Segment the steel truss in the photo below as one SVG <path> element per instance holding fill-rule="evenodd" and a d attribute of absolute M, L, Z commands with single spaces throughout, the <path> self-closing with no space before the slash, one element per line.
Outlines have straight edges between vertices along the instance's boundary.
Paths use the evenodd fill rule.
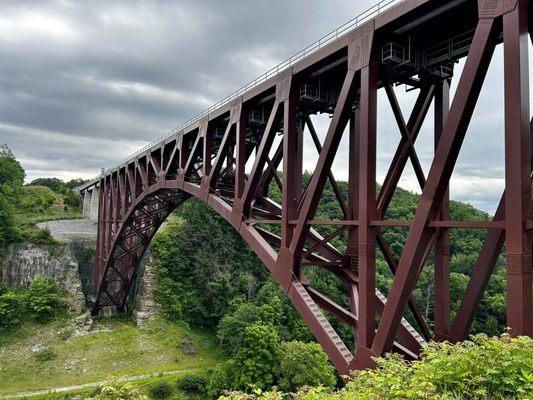
<path fill-rule="evenodd" d="M 340 374 L 375 365 L 372 358 L 393 350 L 417 359 L 423 344 L 430 340 L 460 341 L 466 337 L 504 242 L 506 246 L 508 327 L 513 335 L 533 335 L 532 270 L 532 146 L 529 109 L 528 30 L 528 0 L 504 1 L 479 0 L 479 14 L 475 19 L 475 29 L 454 99 L 450 104 L 450 78 L 417 71 L 418 79 L 383 68 L 379 56 L 390 36 L 374 19 L 342 38 L 330 58 L 311 57 L 302 68 L 290 68 L 263 85 L 262 89 L 229 103 L 222 111 L 201 119 L 188 131 L 176 135 L 101 177 L 98 183 L 100 190 L 95 289 L 98 297 L 93 312 L 112 305 L 122 312 L 140 261 L 161 223 L 181 203 L 192 196 L 202 199 L 229 222 L 242 236 L 286 292 Z M 450 221 L 448 186 L 496 45 L 503 38 L 505 61 L 505 155 L 506 187 L 493 222 Z M 450 317 L 450 228 L 487 229 L 487 236 L 455 319 Z M 382 186 L 376 197 L 376 131 L 378 87 L 384 89 L 402 137 Z M 395 221 L 384 218 L 402 173 L 410 162 L 422 191 L 413 221 Z M 411 296 L 430 252 L 434 251 L 435 315 L 433 332 Z M 327 269 L 345 287 L 350 306 L 348 310 L 316 290 L 304 272 L 307 267 Z M 432 103 L 434 107 L 435 155 L 426 177 L 414 146 Z M 331 168 L 344 133 L 349 135 L 349 168 L 348 197 L 344 199 Z M 315 219 L 321 196 L 328 181 L 335 194 L 343 219 L 328 221 Z M 302 181 L 303 137 L 308 133 L 319 155 L 310 183 L 304 189 Z M 400 259 L 395 258 L 380 229 L 392 226 L 404 227 L 410 230 Z M 409 82 L 419 91 L 409 119 L 402 114 L 393 84 Z M 306 88 L 305 99 L 300 96 L 302 85 L 315 82 L 322 73 L 322 84 L 341 91 L 333 103 L 322 101 L 318 94 L 314 103 L 307 101 L 314 92 Z M 386 297 L 376 289 L 376 250 L 381 252 L 394 278 Z M 355 352 L 339 338 L 323 311 L 352 327 L 356 336 Z M 322 144 L 310 117 L 318 112 L 329 112 L 332 119 Z M 270 184 L 279 185 L 282 195 L 281 205 L 267 196 Z M 346 250 L 336 249 L 331 242 L 342 234 L 346 237 Z M 407 307 L 417 324 L 414 328 L 404 317 Z M 334 227 L 326 234 L 319 233 L 324 226 Z M 246 174 L 246 164 L 253 165 Z"/>

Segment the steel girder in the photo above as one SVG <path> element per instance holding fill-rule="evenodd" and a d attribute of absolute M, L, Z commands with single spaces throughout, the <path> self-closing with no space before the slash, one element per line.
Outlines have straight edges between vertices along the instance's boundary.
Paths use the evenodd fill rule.
<path fill-rule="evenodd" d="M 206 202 L 240 233 L 285 291 L 340 373 L 375 365 L 372 358 L 393 350 L 415 359 L 426 340 L 464 340 L 504 243 L 507 247 L 508 325 L 513 335 L 533 335 L 532 272 L 532 146 L 529 111 L 528 40 L 528 0 L 500 2 L 479 0 L 479 10 L 474 37 L 453 100 L 449 102 L 450 78 L 421 77 L 417 85 L 419 94 L 409 119 L 405 120 L 392 84 L 398 81 L 383 71 L 378 58 L 384 35 L 377 31 L 373 20 L 343 38 L 339 59 L 328 76 L 330 85 L 341 90 L 334 104 L 327 105 L 332 118 L 322 144 L 310 116 L 318 111 L 301 99 L 297 90 L 314 74 L 313 70 L 284 70 L 262 94 L 234 100 L 223 112 L 200 120 L 192 130 L 174 136 L 101 177 L 100 189 L 95 288 L 97 295 L 94 313 L 109 305 L 123 311 L 137 268 L 160 224 L 180 204 L 192 195 Z M 450 221 L 448 185 L 493 53 L 502 33 L 505 57 L 505 104 L 506 188 L 493 222 Z M 456 317 L 451 321 L 449 292 L 450 228 L 487 229 L 487 236 Z M 402 136 L 381 189 L 376 196 L 376 150 L 377 90 L 383 86 Z M 422 192 L 413 221 L 390 221 L 384 217 L 407 162 L 411 162 Z M 435 312 L 433 333 L 412 296 L 418 277 L 434 249 Z M 434 106 L 435 155 L 427 177 L 421 166 L 414 145 L 432 102 Z M 346 304 L 338 305 L 325 294 L 317 291 L 306 275 L 305 268 L 321 268 L 331 273 L 346 288 Z M 349 135 L 348 198 L 342 194 L 331 168 L 342 138 Z M 326 221 L 315 218 L 323 191 L 329 181 L 343 218 Z M 410 229 L 400 260 L 395 258 L 380 229 L 394 225 Z M 308 133 L 319 155 L 308 186 L 302 186 L 303 138 Z M 380 250 L 394 277 L 386 297 L 375 288 L 376 250 Z M 356 345 L 344 344 L 326 316 L 335 317 L 355 330 Z M 282 195 L 280 205 L 267 196 L 269 184 L 279 185 Z M 407 306 L 416 322 L 416 329 L 403 318 Z M 333 241 L 345 235 L 346 249 L 335 248 Z M 249 117 L 254 110 L 264 114 L 264 121 Z M 317 61 L 317 71 L 326 69 Z"/>

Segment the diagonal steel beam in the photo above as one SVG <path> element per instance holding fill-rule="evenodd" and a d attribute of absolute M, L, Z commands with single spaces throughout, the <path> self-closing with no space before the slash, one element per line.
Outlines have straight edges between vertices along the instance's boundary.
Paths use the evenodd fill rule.
<path fill-rule="evenodd" d="M 496 25 L 494 19 L 481 19 L 478 23 L 470 51 L 438 146 L 433 163 L 405 244 L 404 250 L 398 267 L 372 348 L 373 353 L 380 355 L 391 349 L 405 307 L 415 285 L 417 277 L 432 240 L 433 230 L 426 225 L 439 212 L 442 199 L 448 187 L 450 178 L 469 124 L 497 42 Z"/>
<path fill-rule="evenodd" d="M 461 302 L 451 329 L 450 339 L 455 342 L 465 339 L 467 336 L 484 293 L 502 250 L 505 237 L 505 229 L 492 229 L 488 231 L 487 236 L 471 274 L 466 290 L 462 298 Z M 495 221 L 503 221 L 505 218 L 505 193 L 501 199 L 493 219 Z"/>
<path fill-rule="evenodd" d="M 303 201 L 298 222 L 295 228 L 291 244 L 290 249 L 293 254 L 298 254 L 302 251 L 309 228 L 306 221 L 313 217 L 319 204 L 321 194 L 325 185 L 326 180 L 340 142 L 342 134 L 350 116 L 350 112 L 356 97 L 356 71 L 350 68 L 346 74 L 337 105 L 316 167 L 310 182 Z"/>
<path fill-rule="evenodd" d="M 328 178 L 343 214 L 343 217 L 346 218 L 348 214 L 346 204 L 343 196 L 339 188 L 336 180 L 330 168 L 328 172 Z M 305 121 L 310 133 L 316 149 L 319 155 L 322 150 L 322 145 L 321 145 L 313 123 L 311 119 L 308 115 Z"/>
<path fill-rule="evenodd" d="M 414 146 L 414 140 L 416 140 L 416 136 L 412 134 L 410 129 L 406 124 L 398 101 L 395 92 L 390 84 L 385 84 L 385 90 L 395 118 L 404 142 L 407 148 L 407 154 L 411 161 L 413 168 L 421 189 L 424 187 L 426 180 L 423 170 Z"/>
<path fill-rule="evenodd" d="M 409 151 L 410 147 L 409 142 L 404 136 L 402 136 L 381 189 L 377 201 L 377 205 L 380 216 L 383 218 L 389 205 L 409 157 Z M 409 133 L 410 142 L 413 143 L 416 141 L 424 120 L 431 105 L 434 93 L 434 85 L 427 85 L 422 88 L 417 99 L 407 126 Z"/>
<path fill-rule="evenodd" d="M 275 137 L 281 112 L 280 102 L 276 100 L 271 111 L 268 122 L 262 137 L 254 163 L 254 164 L 247 180 L 242 198 L 243 208 L 243 215 L 247 216 L 250 210 L 252 200 L 255 196 L 258 185 L 260 179 L 270 150 Z"/>

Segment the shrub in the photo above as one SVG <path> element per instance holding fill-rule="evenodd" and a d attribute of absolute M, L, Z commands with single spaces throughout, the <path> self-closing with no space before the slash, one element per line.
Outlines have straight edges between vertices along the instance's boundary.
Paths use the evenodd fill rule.
<path fill-rule="evenodd" d="M 115 382 L 117 383 L 96 388 L 86 400 L 148 400 L 147 396 L 141 394 L 138 390 L 133 387 L 131 383 L 126 383 L 122 384 Z"/>
<path fill-rule="evenodd" d="M 26 211 L 35 212 L 44 212 L 50 209 L 52 206 L 61 204 L 62 200 L 60 196 L 47 187 L 41 186 L 25 186 L 20 202 L 20 208 Z"/>
<path fill-rule="evenodd" d="M 278 364 L 279 338 L 276 329 L 270 325 L 265 325 L 260 323 L 256 323 L 246 328 L 242 342 L 239 347 L 235 358 L 237 373 L 237 385 L 241 388 L 245 389 L 251 386 L 255 386 L 261 389 L 265 389 L 272 386 L 274 379 L 274 370 Z"/>
<path fill-rule="evenodd" d="M 281 344 L 280 381 L 280 388 L 285 391 L 295 391 L 304 386 L 317 386 L 322 385 L 326 387 L 333 387 L 336 383 L 334 369 L 328 360 L 327 356 L 322 349 L 317 343 L 306 343 L 298 341 L 294 341 Z"/>
<path fill-rule="evenodd" d="M 203 376 L 188 374 L 181 377 L 178 381 L 178 389 L 184 392 L 191 393 L 202 393 L 206 392 L 206 388 L 207 384 L 206 380 Z"/>
<path fill-rule="evenodd" d="M 45 227 L 46 228 L 38 229 L 35 234 L 28 238 L 28 240 L 35 244 L 40 245 L 53 245 L 58 244 L 58 241 L 52 236 L 50 231 L 49 228 Z"/>
<path fill-rule="evenodd" d="M 56 353 L 54 351 L 47 347 L 43 348 L 44 349 L 39 350 L 35 353 L 35 357 L 38 362 L 46 362 L 51 360 L 55 358 L 56 357 Z"/>
<path fill-rule="evenodd" d="M 449 400 L 468 399 L 472 400 L 491 399 L 533 399 L 533 339 L 526 337 L 511 339 L 507 334 L 497 338 L 489 338 L 485 335 L 477 335 L 473 340 L 453 345 L 448 343 L 433 343 L 425 347 L 421 360 L 408 363 L 398 355 L 377 359 L 377 368 L 373 370 L 358 371 L 344 389 L 336 392 L 321 387 L 304 389 L 293 397 L 297 400 L 375 400 L 380 399 L 401 400 L 405 399 L 420 400 L 432 399 Z M 243 397 L 239 393 L 225 399 L 272 399 L 272 394 L 261 394 L 251 397 Z"/>
<path fill-rule="evenodd" d="M 58 315 L 60 315 L 66 311 L 67 306 L 66 302 L 57 286 L 50 280 L 39 276 L 38 276 L 31 281 L 31 283 L 27 295 L 28 308 L 32 317 L 39 322 L 45 322 Z"/>
<path fill-rule="evenodd" d="M 173 389 L 171 384 L 164 380 L 160 380 L 151 384 L 148 389 L 149 397 L 156 400 L 165 399 L 169 398 L 173 393 Z"/>
<path fill-rule="evenodd" d="M 235 363 L 232 359 L 228 361 L 220 364 L 209 374 L 209 379 L 207 387 L 207 394 L 210 399 L 216 399 L 226 391 L 231 390 L 234 388 L 236 370 Z"/>
<path fill-rule="evenodd" d="M 66 206 L 67 206 L 74 209 L 78 209 L 80 208 L 82 203 L 80 198 L 71 190 L 67 190 L 63 193 L 62 194 L 63 200 Z"/>
<path fill-rule="evenodd" d="M 13 292 L 6 291 L 2 294 L 0 294 L 0 330 L 7 330 L 13 328 L 21 322 L 21 316 L 23 313 L 24 304 L 21 296 Z"/>

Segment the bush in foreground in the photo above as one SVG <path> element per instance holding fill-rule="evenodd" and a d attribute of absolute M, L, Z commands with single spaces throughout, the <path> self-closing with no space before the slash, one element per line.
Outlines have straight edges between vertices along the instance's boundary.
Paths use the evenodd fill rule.
<path fill-rule="evenodd" d="M 425 348 L 422 360 L 407 364 L 401 357 L 395 355 L 377 360 L 378 369 L 359 371 L 343 390 L 333 392 L 322 387 L 306 389 L 293 396 L 297 400 L 370 400 L 391 399 L 395 400 L 406 399 L 420 400 L 429 399 L 449 400 L 468 399 L 529 399 L 533 397 L 533 339 L 526 337 L 512 339 L 507 335 L 503 335 L 499 338 L 489 338 L 485 335 L 476 335 L 473 340 L 453 345 L 447 343 L 431 344 Z M 241 400 L 248 399 L 269 400 L 285 398 L 279 393 L 260 393 L 251 395 L 235 393 L 221 398 L 225 400 Z"/>
<path fill-rule="evenodd" d="M 148 394 L 151 399 L 159 400 L 163 400 L 168 398 L 172 395 L 174 391 L 172 385 L 165 381 L 158 381 L 151 384 L 148 389 Z"/>
<path fill-rule="evenodd" d="M 202 376 L 190 374 L 182 376 L 178 381 L 178 389 L 184 392 L 189 393 L 205 393 L 207 385 L 206 379 Z"/>
<path fill-rule="evenodd" d="M 281 344 L 280 381 L 280 389 L 287 391 L 295 391 L 304 386 L 317 386 L 322 385 L 328 387 L 334 387 L 336 381 L 333 366 L 328 362 L 328 358 L 318 343 L 306 343 L 298 341 L 294 341 Z"/>

